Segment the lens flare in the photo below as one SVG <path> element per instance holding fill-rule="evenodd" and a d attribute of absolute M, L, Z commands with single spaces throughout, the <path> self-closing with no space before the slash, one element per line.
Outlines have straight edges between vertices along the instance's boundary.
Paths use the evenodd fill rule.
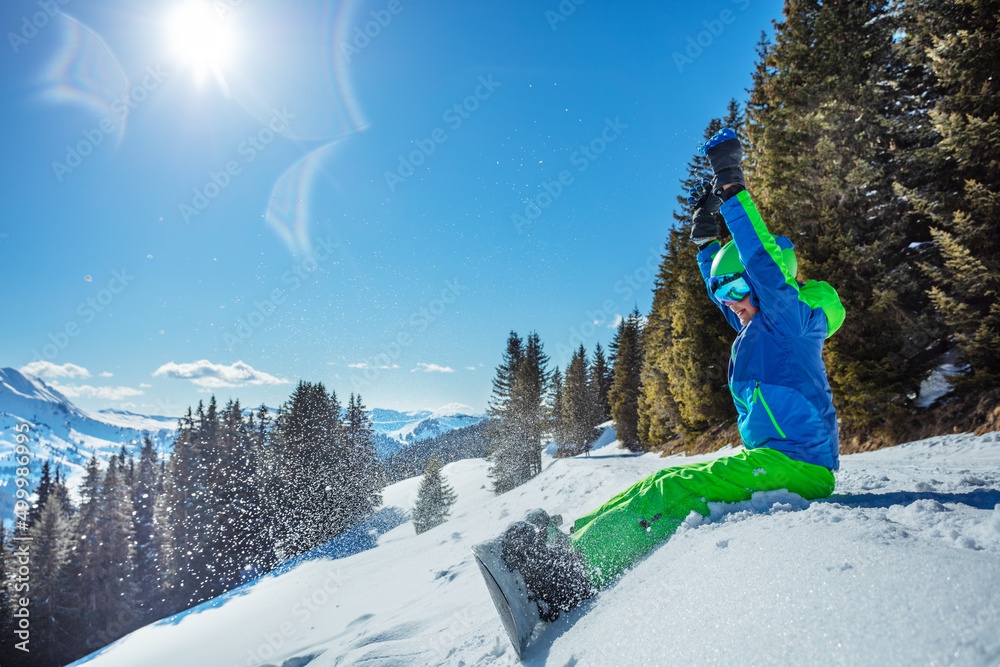
<path fill-rule="evenodd" d="M 301 257 L 306 257 L 312 255 L 312 243 L 310 233 L 310 212 L 309 205 L 313 184 L 322 161 L 334 153 L 334 148 L 341 142 L 335 141 L 316 149 L 292 165 L 276 182 L 272 189 L 265 219 L 267 223 L 283 242 L 292 254 Z"/>
<path fill-rule="evenodd" d="M 61 33 L 60 47 L 41 75 L 42 98 L 58 104 L 72 104 L 84 107 L 96 114 L 110 119 L 117 130 L 117 142 L 123 137 L 130 106 L 125 102 L 128 97 L 129 81 L 121 65 L 109 46 L 98 34 L 75 18 L 65 13 L 59 13 L 53 19 L 53 23 L 58 26 Z"/>

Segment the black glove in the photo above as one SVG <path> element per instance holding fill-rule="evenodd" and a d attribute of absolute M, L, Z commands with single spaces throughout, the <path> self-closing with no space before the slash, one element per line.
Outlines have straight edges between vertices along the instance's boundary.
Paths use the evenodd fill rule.
<path fill-rule="evenodd" d="M 712 182 L 704 180 L 689 191 L 689 196 L 687 201 L 695 206 L 692 218 L 691 240 L 699 245 L 712 238 L 719 237 L 719 227 L 716 216 L 723 201 L 712 191 Z"/>
<path fill-rule="evenodd" d="M 699 152 L 709 158 L 715 177 L 712 184 L 715 194 L 721 194 L 723 186 L 734 183 L 744 187 L 729 191 L 733 193 L 745 188 L 745 179 L 741 168 L 742 154 L 742 147 L 734 130 L 730 128 L 724 128 L 711 137 L 707 142 L 699 147 Z"/>

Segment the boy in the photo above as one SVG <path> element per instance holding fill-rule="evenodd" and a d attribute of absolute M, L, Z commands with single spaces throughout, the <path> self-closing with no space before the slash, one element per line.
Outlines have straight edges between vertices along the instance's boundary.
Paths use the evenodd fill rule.
<path fill-rule="evenodd" d="M 831 495 L 840 459 L 837 420 L 821 354 L 824 340 L 841 325 L 844 312 L 835 291 L 823 282 L 796 283 L 794 251 L 788 238 L 771 236 L 747 193 L 741 165 L 742 148 L 733 129 L 724 129 L 699 148 L 711 163 L 715 178 L 692 190 L 693 216 L 692 238 L 699 246 L 697 261 L 711 296 L 737 333 L 729 364 L 729 386 L 739 415 L 738 426 L 745 449 L 738 454 L 703 463 L 669 467 L 646 477 L 572 524 L 569 537 L 558 529 L 562 519 L 536 509 L 523 520 L 511 525 L 500 538 L 474 547 L 490 587 L 504 622 L 519 654 L 537 620 L 552 620 L 607 584 L 670 536 L 692 511 L 708 516 L 708 502 L 736 502 L 748 500 L 754 492 L 786 489 L 810 500 Z M 715 212 L 721 212 L 734 238 L 721 248 Z M 509 604 L 512 616 L 504 615 L 501 602 Z"/>

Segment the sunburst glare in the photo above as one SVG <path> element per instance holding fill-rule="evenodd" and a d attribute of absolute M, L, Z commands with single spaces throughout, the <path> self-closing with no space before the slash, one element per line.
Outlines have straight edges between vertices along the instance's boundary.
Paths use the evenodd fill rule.
<path fill-rule="evenodd" d="M 210 71 L 225 91 L 227 87 L 223 73 L 224 67 L 231 62 L 235 51 L 235 40 L 227 20 L 207 3 L 192 0 L 176 8 L 169 16 L 166 27 L 171 51 L 180 62 L 194 69 L 197 79 L 201 82 Z"/>

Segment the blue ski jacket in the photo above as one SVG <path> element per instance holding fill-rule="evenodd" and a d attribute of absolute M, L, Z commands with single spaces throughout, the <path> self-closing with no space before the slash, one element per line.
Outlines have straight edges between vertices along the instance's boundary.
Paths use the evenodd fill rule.
<path fill-rule="evenodd" d="M 732 234 L 744 267 L 744 277 L 750 285 L 752 303 L 761 309 L 745 327 L 730 309 L 710 295 L 739 334 L 733 344 L 728 372 L 729 385 L 738 413 L 738 428 L 746 449 L 766 447 L 777 450 L 794 459 L 835 470 L 839 468 L 839 442 L 837 418 L 821 352 L 825 339 L 843 320 L 843 308 L 831 287 L 833 302 L 818 306 L 812 305 L 801 295 L 801 287 L 785 268 L 778 240 L 769 233 L 748 193 L 744 190 L 721 205 L 721 212 Z M 713 259 L 722 246 L 716 240 L 696 255 L 707 286 Z M 790 247 L 788 240 L 780 236 L 781 241 Z"/>

